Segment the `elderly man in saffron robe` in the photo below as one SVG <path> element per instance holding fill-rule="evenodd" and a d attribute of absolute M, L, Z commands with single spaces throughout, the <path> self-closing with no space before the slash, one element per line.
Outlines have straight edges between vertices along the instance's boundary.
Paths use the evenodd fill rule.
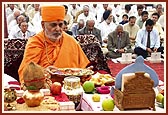
<path fill-rule="evenodd" d="M 18 71 L 19 75 L 20 82 L 22 83 L 24 82 L 23 77 L 23 72 L 26 65 L 27 64 L 31 62 L 34 62 L 45 68 L 49 67 L 50 66 L 54 66 L 60 68 L 73 68 L 71 67 L 78 68 L 86 68 L 87 66 L 90 62 L 77 42 L 73 37 L 67 34 L 62 30 L 63 26 L 63 22 L 65 15 L 65 8 L 62 6 L 43 6 L 41 9 L 42 22 L 41 22 L 43 30 L 34 36 L 30 38 L 29 39 L 26 46 L 23 59 L 20 66 Z"/>

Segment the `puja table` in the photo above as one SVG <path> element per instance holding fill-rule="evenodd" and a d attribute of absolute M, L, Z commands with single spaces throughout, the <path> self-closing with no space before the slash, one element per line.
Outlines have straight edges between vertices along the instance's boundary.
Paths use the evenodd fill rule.
<path fill-rule="evenodd" d="M 20 112 L 24 111 L 29 112 L 35 111 L 34 112 L 42 111 L 44 112 L 47 111 L 45 112 L 64 111 L 75 111 L 75 105 L 73 101 L 65 100 L 67 101 L 60 101 L 55 98 L 59 98 L 62 94 L 63 97 L 63 95 L 65 96 L 63 92 L 61 95 L 57 95 L 57 97 L 55 96 L 49 95 L 45 95 L 43 100 L 39 106 L 33 107 L 29 107 L 24 101 L 22 97 L 17 97 L 17 100 L 9 104 L 14 105 L 15 109 L 13 110 L 7 110 L 6 106 L 7 106 L 8 103 L 4 102 L 4 111 L 7 112 Z"/>
<path fill-rule="evenodd" d="M 41 111 L 45 112 L 45 111 L 49 112 L 60 111 L 75 111 L 75 103 L 69 99 L 67 95 L 62 91 L 61 94 L 57 95 L 52 95 L 49 89 L 40 89 L 44 94 L 44 98 L 40 105 L 41 106 L 33 107 L 28 107 L 26 103 L 24 101 L 22 97 L 24 93 L 24 91 L 20 89 L 20 84 L 17 80 L 6 74 L 4 74 L 4 78 L 3 87 L 5 89 L 12 88 L 10 89 L 15 89 L 17 98 L 14 102 L 10 103 L 15 106 L 15 108 L 17 109 L 8 111 L 6 107 L 7 103 L 5 101 L 2 105 L 4 104 L 4 109 L 1 109 L 5 112 L 21 112 L 25 111 L 28 112 L 37 111 Z M 1 94 L 3 95 L 4 94 L 5 96 L 5 92 Z"/>
<path fill-rule="evenodd" d="M 49 112 L 51 112 L 58 111 L 56 112 L 61 111 L 75 111 L 74 107 L 74 103 L 72 101 L 66 102 L 60 102 L 53 104 L 40 104 L 40 106 L 34 107 L 29 107 L 25 104 L 27 103 L 19 104 L 17 104 L 16 100 L 15 102 L 11 103 L 11 104 L 15 105 L 16 110 L 8 111 L 4 111 L 7 112 L 20 112 L 24 111 L 29 112 L 35 111 L 33 112 L 41 111 L 46 112 L 44 111 Z M 53 98 L 50 96 L 45 96 L 45 98 Z M 7 103 L 4 103 L 5 106 Z"/>
<path fill-rule="evenodd" d="M 100 102 L 93 102 L 92 98 L 93 94 L 88 94 L 83 92 L 81 96 L 80 105 L 79 103 L 80 107 L 79 111 L 80 110 L 84 111 L 101 112 L 114 112 L 118 113 L 127 112 L 138 112 L 136 111 L 145 112 L 151 112 L 156 113 L 160 112 L 162 113 L 166 112 L 166 110 L 157 106 L 157 104 L 155 105 L 156 111 L 148 110 L 150 109 L 134 110 L 129 110 L 121 111 L 115 106 L 114 110 L 112 111 L 103 111 L 102 106 L 102 101 L 105 99 L 112 98 L 111 94 L 100 94 L 101 98 L 100 97 Z M 76 112 L 75 107 L 73 106 L 75 106 L 74 102 L 70 101 L 62 102 L 57 102 L 60 104 L 61 108 L 60 110 L 55 108 L 55 107 L 59 105 L 56 104 L 48 105 L 41 104 L 40 106 L 36 107 L 29 107 L 25 104 L 27 103 L 18 104 L 15 100 L 12 104 L 15 104 L 16 106 L 16 110 L 14 111 L 4 111 L 7 112 L 24 112 L 22 111 L 30 112 L 34 111 L 39 112 L 41 111 L 46 112 L 52 112 L 67 111 Z M 50 95 L 47 95 L 43 98 L 47 99 L 48 98 L 52 98 L 53 101 L 54 97 Z M 155 90 L 156 94 L 158 93 L 158 89 L 156 87 Z M 18 96 L 19 99 L 22 96 Z M 13 83 L 15 82 L 14 80 Z M 12 78 L 11 80 L 13 80 Z M 113 85 L 112 87 L 114 87 Z M 4 104 L 6 104 L 5 102 Z M 16 88 L 16 85 L 15 86 Z M 18 86 L 19 88 L 19 85 Z"/>

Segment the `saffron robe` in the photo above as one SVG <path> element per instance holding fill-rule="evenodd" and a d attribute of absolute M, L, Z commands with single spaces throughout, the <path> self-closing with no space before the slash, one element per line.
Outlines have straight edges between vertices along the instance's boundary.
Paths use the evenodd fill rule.
<path fill-rule="evenodd" d="M 31 61 L 36 63 L 45 68 L 52 65 L 59 68 L 86 68 L 86 67 L 90 62 L 78 43 L 73 37 L 69 35 L 64 32 L 62 32 L 62 35 L 61 42 L 53 42 L 46 38 L 43 31 L 41 31 L 41 32 L 34 36 L 28 39 L 28 41 L 26 45 L 24 54 L 23 59 L 20 66 L 18 71 L 19 77 L 20 82 L 22 83 L 24 82 L 23 77 L 23 72 L 25 65 L 31 62 Z M 50 62 L 52 63 L 49 63 Z"/>

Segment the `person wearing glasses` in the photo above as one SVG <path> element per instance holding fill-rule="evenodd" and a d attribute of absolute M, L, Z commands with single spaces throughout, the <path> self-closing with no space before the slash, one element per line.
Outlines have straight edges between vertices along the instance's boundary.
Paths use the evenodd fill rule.
<path fill-rule="evenodd" d="M 45 68 L 52 66 L 60 68 L 86 68 L 90 62 L 78 43 L 74 38 L 63 31 L 64 20 L 65 14 L 65 8 L 62 6 L 44 6 L 42 7 L 41 8 L 41 13 L 42 19 L 41 23 L 43 30 L 34 36 L 30 38 L 29 39 L 25 48 L 23 59 L 18 70 L 20 82 L 22 83 L 24 82 L 23 77 L 23 71 L 27 64 L 31 63 L 32 62 L 36 63 Z"/>
<path fill-rule="evenodd" d="M 18 25 L 20 29 L 21 30 L 19 30 L 15 33 L 14 33 L 12 37 L 14 37 L 11 39 L 27 39 L 35 35 L 35 32 L 31 31 L 28 30 L 28 23 L 25 21 L 22 22 Z"/>

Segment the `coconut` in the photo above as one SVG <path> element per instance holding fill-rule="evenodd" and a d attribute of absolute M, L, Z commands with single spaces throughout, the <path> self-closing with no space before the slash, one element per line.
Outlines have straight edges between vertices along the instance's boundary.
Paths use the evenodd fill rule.
<path fill-rule="evenodd" d="M 30 62 L 25 68 L 23 71 L 23 74 L 24 82 L 26 86 L 27 87 L 31 87 L 29 86 L 33 87 L 32 86 L 36 88 L 36 89 L 40 89 L 44 86 L 45 82 L 44 70 L 43 67 L 42 67 L 39 65 L 33 62 Z"/>

